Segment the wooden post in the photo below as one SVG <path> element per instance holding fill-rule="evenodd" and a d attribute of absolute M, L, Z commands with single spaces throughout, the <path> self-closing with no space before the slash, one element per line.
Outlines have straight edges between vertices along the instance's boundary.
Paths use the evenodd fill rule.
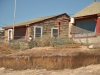
<path fill-rule="evenodd" d="M 100 15 L 98 15 L 96 26 L 96 34 L 100 34 Z"/>
<path fill-rule="evenodd" d="M 26 25 L 26 29 L 25 40 L 29 39 L 28 38 L 28 29 L 29 25 Z"/>
<path fill-rule="evenodd" d="M 58 24 L 58 38 L 60 35 L 60 21 Z"/>
<path fill-rule="evenodd" d="M 14 39 L 15 27 L 14 26 L 15 26 L 16 14 L 16 0 L 15 1 L 15 2 L 14 6 L 15 4 L 14 9 L 14 17 L 13 29 L 13 39 Z"/>

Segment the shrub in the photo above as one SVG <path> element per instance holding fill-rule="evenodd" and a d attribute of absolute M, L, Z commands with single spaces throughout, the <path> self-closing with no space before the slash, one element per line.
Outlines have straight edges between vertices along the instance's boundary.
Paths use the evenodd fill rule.
<path fill-rule="evenodd" d="M 1 44 L 0 45 L 0 53 L 5 54 L 10 54 L 14 52 L 15 52 L 15 50 L 11 48 L 8 44 L 4 43 L 3 43 Z"/>

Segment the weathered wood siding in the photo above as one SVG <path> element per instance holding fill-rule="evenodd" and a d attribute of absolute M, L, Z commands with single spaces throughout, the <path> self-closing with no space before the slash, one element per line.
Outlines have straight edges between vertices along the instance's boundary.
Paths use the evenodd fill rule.
<path fill-rule="evenodd" d="M 5 30 L 5 35 L 4 33 L 5 37 L 5 40 L 8 40 L 8 30 Z"/>

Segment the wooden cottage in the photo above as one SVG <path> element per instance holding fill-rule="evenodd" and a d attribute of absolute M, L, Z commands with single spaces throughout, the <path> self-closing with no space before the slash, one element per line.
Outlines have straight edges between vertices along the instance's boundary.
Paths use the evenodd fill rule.
<path fill-rule="evenodd" d="M 66 29 L 66 34 L 68 34 L 68 28 L 69 22 L 68 23 L 69 20 L 69 16 L 65 13 L 57 15 L 43 17 L 37 18 L 35 18 L 35 19 L 20 23 L 16 24 L 13 26 L 14 25 L 3 27 L 3 28 L 5 31 L 5 40 L 20 39 L 28 40 L 30 36 L 34 39 L 39 38 L 37 37 L 42 37 L 44 35 L 48 35 L 52 37 L 55 36 L 53 37 L 58 37 L 61 33 L 62 35 L 64 30 L 65 31 Z M 55 21 L 59 20 L 62 19 L 60 20 L 65 19 L 67 19 L 68 21 L 60 24 L 59 26 L 58 22 Z"/>

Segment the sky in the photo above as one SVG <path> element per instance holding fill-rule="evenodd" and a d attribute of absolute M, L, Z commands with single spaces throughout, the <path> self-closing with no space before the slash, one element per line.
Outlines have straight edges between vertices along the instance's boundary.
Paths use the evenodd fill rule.
<path fill-rule="evenodd" d="M 89 5 L 95 1 L 93 0 L 16 0 L 16 12 L 15 23 L 18 23 L 33 19 L 34 18 L 48 16 L 55 15 L 59 14 L 66 13 L 71 16 L 76 13 L 78 12 Z M 14 23 L 14 0 L 0 0 L 0 27 L 2 27 L 10 25 Z"/>

